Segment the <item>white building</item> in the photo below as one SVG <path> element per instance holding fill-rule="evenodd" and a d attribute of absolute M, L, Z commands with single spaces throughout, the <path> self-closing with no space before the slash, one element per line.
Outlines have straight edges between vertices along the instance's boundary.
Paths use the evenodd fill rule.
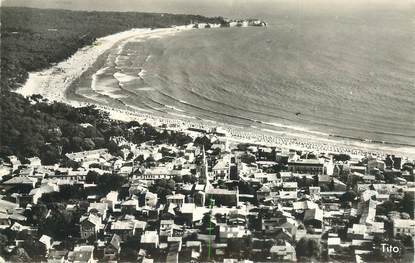
<path fill-rule="evenodd" d="M 413 237 L 415 236 L 415 220 L 405 219 L 396 219 L 394 220 L 393 221 L 393 235 L 395 236 L 399 234 L 400 235 L 409 235 Z"/>

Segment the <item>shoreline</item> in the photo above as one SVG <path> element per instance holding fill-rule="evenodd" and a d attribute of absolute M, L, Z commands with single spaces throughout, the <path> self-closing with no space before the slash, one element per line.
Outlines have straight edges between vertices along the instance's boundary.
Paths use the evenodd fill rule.
<path fill-rule="evenodd" d="M 265 129 L 254 127 L 239 127 L 209 120 L 203 120 L 189 116 L 176 116 L 172 114 L 172 118 L 142 112 L 138 109 L 134 109 L 128 106 L 123 106 L 127 109 L 104 106 L 98 103 L 84 102 L 67 98 L 72 84 L 76 81 L 97 62 L 98 58 L 103 55 L 114 46 L 134 38 L 157 38 L 192 29 L 193 25 L 168 28 L 152 29 L 132 29 L 97 39 L 94 44 L 80 49 L 71 57 L 43 71 L 30 73 L 25 85 L 14 91 L 26 97 L 35 94 L 40 94 L 51 102 L 55 101 L 65 103 L 75 107 L 94 105 L 98 108 L 109 113 L 111 118 L 124 121 L 135 120 L 148 123 L 154 126 L 168 125 L 173 129 L 185 132 L 190 128 L 211 129 L 218 126 L 224 128 L 229 135 L 227 139 L 237 142 L 244 142 L 290 149 L 337 153 L 346 153 L 360 156 L 370 154 L 380 156 L 392 154 L 408 158 L 415 158 L 415 150 L 410 147 L 395 147 L 385 144 L 350 139 L 334 136 L 324 136 L 303 134 L 294 132 Z"/>
<path fill-rule="evenodd" d="M 35 94 L 39 94 L 51 101 L 56 101 L 70 104 L 74 102 L 67 99 L 66 92 L 70 85 L 74 82 L 95 63 L 100 56 L 115 45 L 123 41 L 136 37 L 161 37 L 167 34 L 172 34 L 191 29 L 189 26 L 178 26 L 178 27 L 154 29 L 146 28 L 135 28 L 130 30 L 117 33 L 97 39 L 94 44 L 81 48 L 77 52 L 67 59 L 49 68 L 39 72 L 30 72 L 26 83 L 14 91 L 24 96 L 29 96 Z M 53 89 L 49 89 L 48 86 L 53 86 Z"/>

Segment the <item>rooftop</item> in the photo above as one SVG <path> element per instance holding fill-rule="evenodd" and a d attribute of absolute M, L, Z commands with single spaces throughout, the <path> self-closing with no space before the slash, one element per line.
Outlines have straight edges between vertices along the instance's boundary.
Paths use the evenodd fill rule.
<path fill-rule="evenodd" d="M 407 219 L 394 219 L 393 222 L 394 227 L 401 228 L 411 228 L 415 229 L 415 220 Z"/>

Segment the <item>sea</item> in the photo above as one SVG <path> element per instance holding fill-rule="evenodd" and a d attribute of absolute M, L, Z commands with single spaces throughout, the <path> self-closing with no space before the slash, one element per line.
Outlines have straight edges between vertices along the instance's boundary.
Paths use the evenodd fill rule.
<path fill-rule="evenodd" d="M 412 10 L 383 10 L 355 10 L 332 12 L 283 12 L 265 17 L 266 27 L 195 29 L 167 36 L 135 39 L 115 46 L 99 58 L 93 67 L 84 73 L 72 88 L 72 98 L 174 118 L 206 120 L 258 130 L 362 141 L 415 149 L 415 38 Z"/>

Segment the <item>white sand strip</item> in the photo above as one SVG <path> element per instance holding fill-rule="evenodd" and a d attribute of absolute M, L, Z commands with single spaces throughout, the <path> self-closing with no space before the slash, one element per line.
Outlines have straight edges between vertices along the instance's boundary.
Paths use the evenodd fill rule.
<path fill-rule="evenodd" d="M 133 29 L 97 39 L 93 45 L 85 47 L 77 51 L 74 55 L 67 59 L 48 69 L 38 72 L 29 73 L 29 77 L 26 83 L 15 91 L 25 96 L 29 96 L 35 94 L 39 94 L 51 101 L 68 102 L 65 96 L 65 92 L 73 82 L 77 79 L 88 69 L 92 66 L 99 56 L 119 42 L 128 41 L 131 39 L 138 40 L 153 37 L 161 37 L 174 34 L 181 31 L 192 29 L 188 26 L 178 26 L 180 27 L 156 29 Z"/>

